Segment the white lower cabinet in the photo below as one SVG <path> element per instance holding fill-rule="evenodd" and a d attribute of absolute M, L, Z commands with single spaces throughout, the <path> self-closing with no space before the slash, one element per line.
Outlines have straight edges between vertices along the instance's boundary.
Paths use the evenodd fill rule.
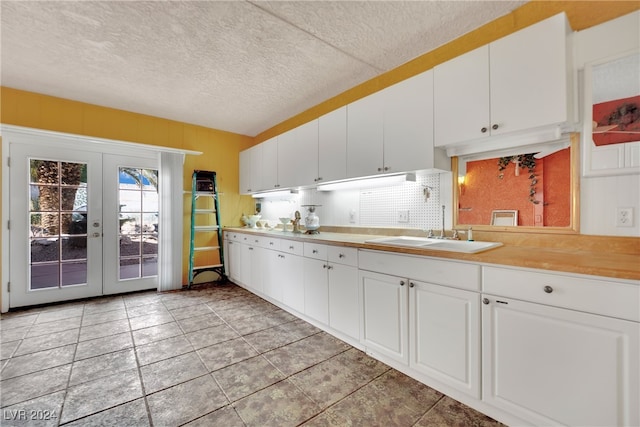
<path fill-rule="evenodd" d="M 480 377 L 481 373 L 480 348 L 480 294 L 474 292 L 428 283 L 409 281 L 409 307 L 410 367 L 445 384 L 477 398 L 481 397 Z"/>
<path fill-rule="evenodd" d="M 230 240 L 227 240 L 227 271 L 230 279 L 235 282 L 242 282 L 241 278 L 242 274 L 241 261 L 242 258 L 241 254 L 241 250 L 242 244 L 238 242 Z"/>
<path fill-rule="evenodd" d="M 329 287 L 327 266 L 327 262 L 322 260 L 308 258 L 304 257 L 304 282 L 305 294 L 304 313 L 308 316 L 324 324 L 329 324 Z"/>
<path fill-rule="evenodd" d="M 640 287 L 637 282 L 558 274 L 512 268 L 502 268 L 485 266 L 483 271 L 482 320 L 482 357 L 483 401 L 534 425 L 611 426 L 640 426 L 640 322 Z"/>
<path fill-rule="evenodd" d="M 263 260 L 264 260 L 263 267 L 264 274 L 263 283 L 263 291 L 265 295 L 281 303 L 283 299 L 283 292 L 282 271 L 285 265 L 284 260 L 284 255 L 278 251 L 267 250 L 265 253 Z"/>
<path fill-rule="evenodd" d="M 235 244 L 241 247 L 241 267 L 243 271 L 241 275 L 241 281 L 251 290 L 259 293 L 263 293 L 263 276 L 262 272 L 263 260 L 263 254 L 264 250 L 257 244 Z"/>
<path fill-rule="evenodd" d="M 359 270 L 359 280 L 361 288 L 362 304 L 361 342 L 366 346 L 368 352 L 378 353 L 391 358 L 404 364 L 408 364 L 409 359 L 408 354 L 409 345 L 408 340 L 408 286 L 407 279 L 384 274 Z"/>
<path fill-rule="evenodd" d="M 358 272 L 357 267 L 339 264 L 332 264 L 328 273 L 329 299 L 329 326 L 333 329 L 357 340 L 360 340 L 360 318 L 359 309 L 360 303 L 358 287 Z"/>
<path fill-rule="evenodd" d="M 305 243 L 304 252 L 305 314 L 314 319 L 349 337 L 359 340 L 360 332 L 357 257 L 357 249 L 353 248 L 336 247 L 312 243 Z"/>
<path fill-rule="evenodd" d="M 483 332 L 483 398 L 485 402 L 537 425 L 608 426 L 638 426 L 638 404 L 640 397 L 638 392 L 639 364 L 638 338 L 640 333 L 639 323 L 488 295 L 484 295 L 482 312 Z"/>
<path fill-rule="evenodd" d="M 281 301 L 286 305 L 301 313 L 304 313 L 304 288 L 303 265 L 303 257 L 287 253 L 281 254 L 280 263 L 282 267 L 280 270 L 280 278 L 282 286 L 282 297 Z"/>

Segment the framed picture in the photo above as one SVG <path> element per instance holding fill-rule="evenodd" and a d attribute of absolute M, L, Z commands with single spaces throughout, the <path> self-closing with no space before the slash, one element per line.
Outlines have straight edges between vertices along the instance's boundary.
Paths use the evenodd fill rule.
<path fill-rule="evenodd" d="M 518 210 L 493 210 L 492 212 L 491 225 L 498 226 L 518 226 Z"/>

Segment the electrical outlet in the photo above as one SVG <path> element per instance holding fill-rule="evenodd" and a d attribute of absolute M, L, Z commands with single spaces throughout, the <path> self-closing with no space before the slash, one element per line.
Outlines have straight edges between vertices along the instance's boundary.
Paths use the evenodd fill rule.
<path fill-rule="evenodd" d="M 398 222 L 403 223 L 408 223 L 409 221 L 409 210 L 399 210 L 398 213 Z"/>
<path fill-rule="evenodd" d="M 616 227 L 633 227 L 633 207 L 620 207 L 617 209 L 616 222 Z"/>

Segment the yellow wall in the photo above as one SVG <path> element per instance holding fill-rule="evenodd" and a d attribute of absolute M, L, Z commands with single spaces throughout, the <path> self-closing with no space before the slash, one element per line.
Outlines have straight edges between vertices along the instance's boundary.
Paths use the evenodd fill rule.
<path fill-rule="evenodd" d="M 573 31 L 579 31 L 624 15 L 640 8 L 640 1 L 532 1 L 510 13 L 430 52 L 424 54 L 401 66 L 352 88 L 332 98 L 280 123 L 256 136 L 254 143 L 261 142 L 314 119 L 336 109 L 405 79 L 430 69 L 439 64 L 519 30 L 561 12 L 566 12 Z"/>
<path fill-rule="evenodd" d="M 189 186 L 191 172 L 195 169 L 214 170 L 218 173 L 220 191 L 224 193 L 221 199 L 221 221 L 223 225 L 238 225 L 241 213 L 253 211 L 253 203 L 250 198 L 238 195 L 238 156 L 240 151 L 372 93 L 431 68 L 438 64 L 565 10 L 574 30 L 579 31 L 629 13 L 640 8 L 640 1 L 531 1 L 515 11 L 380 76 L 348 90 L 261 133 L 254 138 L 169 120 L 2 87 L 0 91 L 1 102 L 0 123 L 113 139 L 201 151 L 201 156 L 187 156 L 185 164 L 185 189 Z M 188 250 L 188 234 L 189 218 L 185 216 L 185 239 L 184 243 L 185 281 Z"/>
<path fill-rule="evenodd" d="M 0 87 L 1 102 L 0 123 L 75 134 L 191 150 L 204 152 L 199 156 L 186 155 L 184 171 L 184 184 L 186 190 L 190 190 L 192 171 L 196 169 L 216 171 L 221 203 L 221 224 L 226 225 L 240 225 L 240 217 L 243 212 L 252 213 L 254 206 L 251 198 L 239 195 L 239 152 L 249 147 L 253 141 L 251 137 L 169 120 L 23 91 L 5 87 Z M 185 205 L 183 253 L 184 274 L 183 283 L 187 281 L 190 210 L 190 198 L 187 194 L 183 200 Z"/>

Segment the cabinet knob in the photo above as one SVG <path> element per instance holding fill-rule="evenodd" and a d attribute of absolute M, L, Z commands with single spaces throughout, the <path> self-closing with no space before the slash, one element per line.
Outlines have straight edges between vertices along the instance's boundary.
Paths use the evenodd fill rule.
<path fill-rule="evenodd" d="M 543 288 L 544 292 L 548 293 L 552 293 L 553 292 L 553 288 L 552 287 L 547 285 Z"/>
<path fill-rule="evenodd" d="M 339 258 L 343 258 L 346 256 L 344 254 L 340 253 L 339 256 Z"/>
<path fill-rule="evenodd" d="M 485 127 L 482 127 L 481 130 L 482 133 L 485 133 L 489 130 Z"/>
<path fill-rule="evenodd" d="M 322 177 L 318 177 L 317 179 L 318 181 L 322 181 L 324 179 Z"/>
<path fill-rule="evenodd" d="M 319 252 L 315 249 L 313 249 L 312 252 L 313 254 L 317 254 Z"/>
<path fill-rule="evenodd" d="M 328 265 L 327 268 L 329 270 L 333 269 L 334 268 L 330 265 Z"/>
<path fill-rule="evenodd" d="M 385 172 L 386 171 L 387 171 L 391 168 L 389 167 L 385 167 L 383 168 Z"/>
<path fill-rule="evenodd" d="M 382 171 L 382 168 L 378 167 L 380 168 L 377 168 L 377 171 L 380 171 L 378 172 Z"/>
<path fill-rule="evenodd" d="M 411 288 L 412 288 L 416 285 L 412 282 L 409 282 L 410 289 Z"/>
<path fill-rule="evenodd" d="M 404 286 L 405 284 L 405 282 L 404 281 L 400 281 L 400 286 Z"/>
<path fill-rule="evenodd" d="M 251 250 L 255 249 L 252 247 L 247 248 L 250 250 Z"/>
<path fill-rule="evenodd" d="M 290 251 L 291 250 L 294 250 L 294 246 L 289 246 Z"/>
<path fill-rule="evenodd" d="M 483 304 L 488 305 L 490 302 L 491 301 L 487 298 L 483 298 L 483 301 L 482 299 Z"/>
<path fill-rule="evenodd" d="M 327 265 L 323 265 L 323 269 L 326 269 L 328 266 Z"/>
<path fill-rule="evenodd" d="M 497 130 L 499 127 L 499 125 L 497 124 L 493 124 L 492 127 L 493 130 Z"/>

